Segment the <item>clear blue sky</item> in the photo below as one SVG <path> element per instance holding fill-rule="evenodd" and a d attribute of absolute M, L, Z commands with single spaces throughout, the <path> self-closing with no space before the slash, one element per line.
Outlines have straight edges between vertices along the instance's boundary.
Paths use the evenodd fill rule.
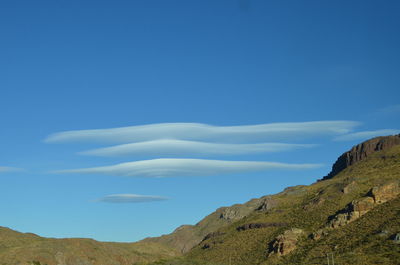
<path fill-rule="evenodd" d="M 3 0 L 0 4 L 0 167 L 14 167 L 22 170 L 2 168 L 0 200 L 1 226 L 52 237 L 88 237 L 109 241 L 133 241 L 170 232 L 181 224 L 193 224 L 218 207 L 246 201 L 252 198 L 278 192 L 288 185 L 309 184 L 328 173 L 337 156 L 353 145 L 373 135 L 388 134 L 400 130 L 400 1 L 263 1 L 259 0 L 223 1 L 177 1 L 171 0 L 115 1 L 35 1 Z M 43 141 L 54 133 L 72 130 L 97 129 L 161 123 L 199 123 L 217 126 L 233 126 L 287 122 L 331 121 L 338 120 L 360 122 L 348 134 L 282 138 L 279 142 L 319 145 L 282 152 L 233 155 L 196 155 L 189 153 L 177 157 L 223 160 L 266 161 L 303 164 L 324 164 L 320 167 L 300 170 L 272 170 L 199 176 L 137 177 L 123 177 L 113 173 L 105 174 L 61 173 L 53 171 L 113 165 L 118 163 L 169 157 L 165 155 L 130 155 L 119 157 L 102 157 L 76 154 L 83 151 L 114 145 L 109 143 L 84 141 L 52 143 Z M 110 203 L 103 197 L 115 194 L 135 194 L 168 197 L 168 200 L 134 203 Z"/>

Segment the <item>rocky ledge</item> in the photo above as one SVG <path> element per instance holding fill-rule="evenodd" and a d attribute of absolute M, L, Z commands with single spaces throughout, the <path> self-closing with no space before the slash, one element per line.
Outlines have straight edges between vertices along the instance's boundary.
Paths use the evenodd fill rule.
<path fill-rule="evenodd" d="M 330 173 L 321 180 L 324 180 L 332 178 L 338 174 L 347 167 L 352 165 L 366 158 L 373 153 L 378 151 L 390 149 L 392 147 L 396 145 L 400 145 L 400 134 L 396 135 L 379 137 L 374 138 L 364 142 L 353 147 L 348 151 L 342 154 L 333 165 Z"/>

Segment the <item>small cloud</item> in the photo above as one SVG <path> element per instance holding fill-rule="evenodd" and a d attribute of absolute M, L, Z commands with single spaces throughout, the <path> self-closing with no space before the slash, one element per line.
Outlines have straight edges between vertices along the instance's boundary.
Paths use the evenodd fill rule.
<path fill-rule="evenodd" d="M 400 133 L 400 130 L 394 129 L 381 129 L 383 130 L 366 131 L 358 132 L 344 135 L 334 138 L 335 141 L 345 141 L 362 140 L 366 140 L 370 138 L 381 136 L 384 136 L 398 134 Z"/>
<path fill-rule="evenodd" d="M 194 141 L 167 139 L 160 139 L 162 140 L 157 140 L 134 143 L 120 145 L 81 152 L 80 154 L 99 156 L 118 156 L 141 155 L 158 155 L 162 156 L 177 155 L 227 155 L 248 154 L 274 152 L 290 151 L 296 149 L 313 147 L 316 145 L 308 144 L 298 144 L 276 143 L 241 144 L 214 143 Z"/>
<path fill-rule="evenodd" d="M 196 159 L 156 159 L 130 162 L 107 166 L 89 168 L 75 169 L 55 171 L 55 173 L 67 173 L 90 174 L 102 174 L 118 176 L 137 177 L 166 177 L 189 176 L 212 176 L 224 174 L 233 173 L 272 170 L 299 170 L 312 169 L 322 166 L 319 164 L 295 164 L 271 162 L 249 161 L 228 161 L 218 160 Z"/>
<path fill-rule="evenodd" d="M 11 172 L 19 172 L 24 171 L 23 169 L 19 168 L 12 167 L 8 167 L 0 166 L 0 173 Z"/>
<path fill-rule="evenodd" d="M 128 194 L 115 194 L 113 195 L 109 195 L 104 197 L 97 200 L 96 199 L 97 202 L 118 203 L 140 203 L 147 202 L 162 201 L 167 200 L 170 198 L 159 196 L 146 195 Z"/>
<path fill-rule="evenodd" d="M 229 142 L 234 141 L 253 142 L 257 140 L 262 140 L 273 141 L 281 139 L 307 138 L 326 135 L 336 135 L 345 134 L 353 131 L 354 127 L 358 126 L 360 122 L 348 121 L 315 121 L 310 122 L 274 123 L 253 125 L 233 126 L 215 126 L 206 124 L 194 123 L 164 123 L 115 128 L 105 129 L 83 130 L 67 131 L 56 133 L 48 136 L 44 141 L 48 143 L 71 142 L 91 142 L 114 143 L 127 143 L 167 139 Z"/>

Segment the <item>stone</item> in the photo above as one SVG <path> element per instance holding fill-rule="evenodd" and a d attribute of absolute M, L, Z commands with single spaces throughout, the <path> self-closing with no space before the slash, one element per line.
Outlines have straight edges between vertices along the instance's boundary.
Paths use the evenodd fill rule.
<path fill-rule="evenodd" d="M 289 225 L 286 223 L 276 223 L 272 222 L 270 223 L 251 223 L 242 225 L 236 228 L 237 231 L 243 231 L 251 229 L 267 228 L 270 227 L 283 227 Z"/>
<path fill-rule="evenodd" d="M 313 239 L 314 240 L 318 240 L 324 236 L 328 235 L 328 231 L 325 229 L 320 229 L 310 235 L 309 238 Z"/>
<path fill-rule="evenodd" d="M 293 229 L 287 230 L 282 234 L 276 237 L 274 241 L 270 243 L 269 252 L 269 256 L 274 255 L 283 256 L 288 254 L 295 250 L 297 246 L 296 247 L 299 237 L 305 232 L 301 229 L 295 228 L 291 228 Z"/>
<path fill-rule="evenodd" d="M 373 187 L 370 192 L 370 194 L 373 198 L 375 202 L 379 204 L 382 203 L 386 202 L 395 198 L 400 194 L 400 187 L 398 182 L 393 182 L 377 187 Z"/>
<path fill-rule="evenodd" d="M 348 194 L 352 192 L 355 188 L 356 187 L 356 183 L 357 182 L 353 181 L 352 182 L 348 184 L 344 187 L 343 187 L 342 191 L 344 194 Z"/>
<path fill-rule="evenodd" d="M 346 208 L 332 218 L 330 222 L 328 224 L 329 227 L 333 228 L 337 228 L 346 225 L 351 222 L 357 219 L 375 207 L 375 204 L 373 198 L 369 197 L 364 197 L 357 200 L 352 201 L 349 205 L 346 206 Z"/>
<path fill-rule="evenodd" d="M 220 215 L 220 219 L 229 220 L 227 221 L 234 220 L 235 220 L 243 218 L 245 215 L 242 214 L 238 211 L 229 207 L 228 207 L 224 209 Z"/>
<path fill-rule="evenodd" d="M 275 207 L 276 207 L 277 204 L 275 200 L 269 197 L 268 197 L 263 200 L 262 201 L 260 205 L 256 208 L 256 211 L 267 211 Z"/>

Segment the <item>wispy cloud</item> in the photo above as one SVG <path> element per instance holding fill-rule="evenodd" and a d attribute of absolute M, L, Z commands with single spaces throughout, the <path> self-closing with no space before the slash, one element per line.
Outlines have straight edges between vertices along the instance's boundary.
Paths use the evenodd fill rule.
<path fill-rule="evenodd" d="M 400 133 L 400 130 L 394 129 L 381 129 L 383 130 L 363 131 L 339 136 L 333 139 L 336 141 L 346 141 L 361 140 L 365 140 L 373 137 L 391 135 Z"/>
<path fill-rule="evenodd" d="M 0 173 L 9 172 L 19 172 L 24 170 L 20 168 L 10 167 L 0 166 Z"/>
<path fill-rule="evenodd" d="M 112 194 L 114 195 L 109 195 L 104 197 L 97 200 L 96 199 L 97 202 L 118 203 L 140 203 L 147 202 L 162 201 L 167 200 L 170 198 L 159 196 L 148 195 L 128 194 Z"/>
<path fill-rule="evenodd" d="M 314 147 L 316 145 L 308 144 L 298 144 L 276 143 L 241 144 L 213 143 L 193 141 L 166 139 L 157 140 L 134 143 L 120 145 L 81 152 L 80 154 L 100 156 L 117 156 L 140 155 L 158 155 L 162 156 L 175 155 L 232 155 L 258 153 L 277 152 L 294 150 L 294 149 Z"/>
<path fill-rule="evenodd" d="M 318 164 L 295 164 L 271 162 L 247 161 L 229 161 L 217 160 L 195 159 L 171 159 L 161 158 L 163 159 L 144 160 L 124 163 L 108 166 L 96 167 L 90 168 L 74 169 L 55 171 L 55 173 L 68 173 L 91 174 L 102 174 L 118 176 L 139 177 L 165 177 L 188 176 L 211 176 L 232 173 L 272 170 L 274 169 L 295 170 L 313 169 L 322 165 Z"/>
<path fill-rule="evenodd" d="M 164 123 L 145 125 L 126 127 L 106 129 L 82 130 L 68 131 L 56 133 L 48 136 L 44 141 L 49 143 L 68 142 L 91 142 L 114 143 L 128 143 L 146 141 L 150 141 L 160 139 L 172 139 L 228 142 L 240 140 L 245 141 L 267 140 L 269 141 L 295 139 L 325 135 L 336 135 L 345 134 L 350 132 L 360 123 L 353 121 L 316 121 L 312 122 L 272 123 L 267 124 L 234 126 L 215 126 L 197 123 Z"/>

